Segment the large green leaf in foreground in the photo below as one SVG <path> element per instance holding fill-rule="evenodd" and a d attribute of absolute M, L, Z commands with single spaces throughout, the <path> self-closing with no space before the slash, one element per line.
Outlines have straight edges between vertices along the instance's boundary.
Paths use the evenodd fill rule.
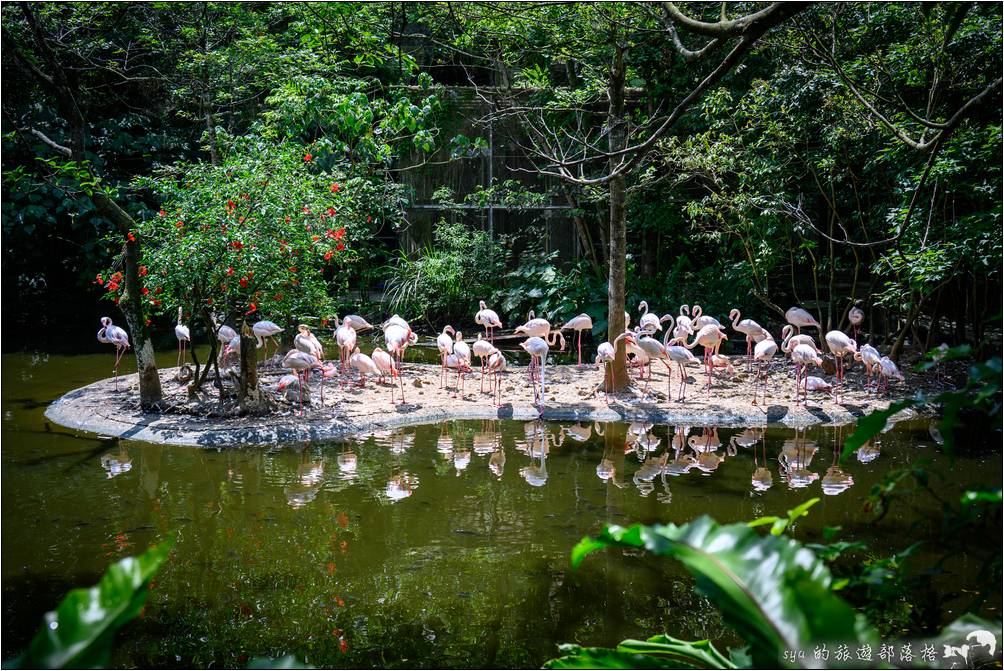
<path fill-rule="evenodd" d="M 797 663 L 808 665 L 817 663 L 812 657 L 813 646 L 825 642 L 853 644 L 858 643 L 876 643 L 876 635 L 848 604 L 831 592 L 832 577 L 828 569 L 811 551 L 792 539 L 782 536 L 762 536 L 745 524 L 719 525 L 706 516 L 684 525 L 609 527 L 597 538 L 584 538 L 572 551 L 572 564 L 577 567 L 588 554 L 603 547 L 614 546 L 643 548 L 657 555 L 674 557 L 683 563 L 696 578 L 697 589 L 717 605 L 725 621 L 750 644 L 753 663 L 758 667 L 785 665 L 785 650 L 806 651 L 806 656 Z"/>
<path fill-rule="evenodd" d="M 95 587 L 74 589 L 61 601 L 56 610 L 46 613 L 43 626 L 33 639 L 26 654 L 17 663 L 18 667 L 35 668 L 95 668 L 107 666 L 115 632 L 138 615 L 146 601 L 149 583 L 168 555 L 173 544 L 173 539 L 169 539 L 152 548 L 142 555 L 123 559 L 110 567 Z"/>

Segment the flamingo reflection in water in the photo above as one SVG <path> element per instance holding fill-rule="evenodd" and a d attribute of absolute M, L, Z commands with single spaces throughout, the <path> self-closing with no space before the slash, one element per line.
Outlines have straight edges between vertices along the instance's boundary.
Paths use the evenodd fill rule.
<path fill-rule="evenodd" d="M 758 443 L 753 444 L 754 452 L 754 471 L 751 477 L 751 484 L 754 491 L 759 492 L 763 492 L 769 489 L 773 486 L 773 481 L 772 474 L 767 465 L 767 457 L 765 439 L 765 431 L 760 429 Z"/>
<path fill-rule="evenodd" d="M 500 447 L 495 451 L 493 452 L 489 458 L 489 471 L 499 479 L 501 479 L 504 472 L 505 462 L 506 460 L 504 450 Z"/>
<path fill-rule="evenodd" d="M 781 466 L 781 476 L 791 489 L 803 489 L 820 478 L 819 474 L 808 469 L 812 459 L 819 449 L 816 442 L 806 439 L 804 429 L 795 429 L 795 437 L 784 442 L 779 458 Z"/>
<path fill-rule="evenodd" d="M 301 461 L 297 470 L 297 481 L 284 488 L 284 493 L 290 506 L 295 509 L 301 508 L 314 501 L 323 485 L 325 463 L 323 459 L 315 462 L 303 461 L 305 455 L 301 455 Z"/>
<path fill-rule="evenodd" d="M 339 477 L 344 480 L 352 482 L 357 476 L 358 457 L 355 452 L 350 450 L 339 454 L 337 458 L 337 463 L 339 471 Z"/>
<path fill-rule="evenodd" d="M 545 424 L 539 420 L 524 423 L 524 429 L 527 451 L 531 459 L 530 465 L 522 467 L 519 472 L 521 476 L 531 486 L 540 487 L 546 484 L 548 476 L 546 468 L 546 458 L 549 451 L 549 445 L 557 447 L 554 436 L 548 432 Z"/>
<path fill-rule="evenodd" d="M 669 451 L 664 451 L 660 456 L 650 455 L 635 472 L 632 478 L 633 482 L 638 489 L 641 496 L 646 497 L 654 491 L 653 479 L 663 473 L 668 460 L 669 455 Z"/>
<path fill-rule="evenodd" d="M 411 496 L 419 485 L 419 481 L 418 477 L 405 471 L 394 475 L 390 478 L 384 490 L 385 496 L 392 502 L 396 502 Z"/>
<path fill-rule="evenodd" d="M 852 476 L 841 469 L 839 465 L 839 459 L 844 444 L 843 437 L 844 426 L 837 426 L 834 430 L 834 437 L 832 461 L 821 481 L 821 485 L 824 495 L 828 495 L 833 496 L 838 495 L 850 488 L 854 483 Z"/>
<path fill-rule="evenodd" d="M 132 459 L 124 447 L 120 446 L 118 453 L 107 452 L 100 457 L 100 464 L 105 471 L 109 479 L 128 472 L 133 468 Z"/>

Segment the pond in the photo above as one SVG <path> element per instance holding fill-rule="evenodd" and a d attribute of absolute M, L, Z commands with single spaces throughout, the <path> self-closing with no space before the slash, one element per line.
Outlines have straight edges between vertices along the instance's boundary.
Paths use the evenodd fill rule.
<path fill-rule="evenodd" d="M 926 461 L 935 495 L 956 496 L 960 486 L 1001 472 L 1000 433 L 972 434 L 953 464 L 937 449 L 926 420 L 899 424 L 836 470 L 833 462 L 849 427 L 743 429 L 505 422 L 446 422 L 334 443 L 206 451 L 76 436 L 46 422 L 41 413 L 60 393 L 108 375 L 110 357 L 15 354 L 3 356 L 3 659 L 21 652 L 46 612 L 72 587 L 94 584 L 108 564 L 172 534 L 179 540 L 155 583 L 144 615 L 119 634 L 113 666 L 240 667 L 255 657 L 291 653 L 318 666 L 379 667 L 539 667 L 564 642 L 605 645 L 658 632 L 735 644 L 714 608 L 692 591 L 692 581 L 678 565 L 645 556 L 609 551 L 592 556 L 573 574 L 568 554 L 577 541 L 609 524 L 685 522 L 705 513 L 727 523 L 783 512 L 814 496 L 822 499 L 792 532 L 802 541 L 821 542 L 823 528 L 841 526 L 840 539 L 865 541 L 874 555 L 886 556 L 933 532 L 941 504 L 920 493 L 879 520 L 865 509 L 869 492 L 892 469 Z M 948 612 L 979 580 L 964 558 L 933 579 Z"/>

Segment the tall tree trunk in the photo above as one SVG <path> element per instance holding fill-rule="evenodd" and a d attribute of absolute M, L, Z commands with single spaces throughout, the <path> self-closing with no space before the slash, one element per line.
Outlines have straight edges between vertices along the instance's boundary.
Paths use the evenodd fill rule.
<path fill-rule="evenodd" d="M 263 414 L 270 406 L 267 398 L 262 392 L 259 382 L 257 367 L 257 343 L 254 337 L 249 324 L 242 319 L 240 325 L 240 381 L 238 393 L 239 406 L 242 414 Z"/>
<path fill-rule="evenodd" d="M 622 173 L 609 182 L 609 248 L 608 301 L 608 337 L 611 342 L 626 329 L 624 316 L 626 284 L 626 180 Z M 624 94 L 625 74 L 622 45 L 615 44 L 608 87 L 609 107 L 607 123 L 609 128 L 608 140 L 609 150 L 615 152 L 625 148 L 626 134 L 624 118 Z M 615 359 L 607 369 L 611 378 L 608 382 L 610 388 L 616 391 L 626 389 L 630 383 L 627 367 L 625 344 L 623 340 L 617 344 Z M 610 169 L 614 169 L 617 159 L 610 158 Z"/>
<path fill-rule="evenodd" d="M 140 248 L 138 240 L 132 241 L 127 240 L 123 247 L 123 262 L 124 292 L 119 302 L 119 306 L 128 323 L 136 361 L 139 384 L 140 404 L 144 410 L 158 409 L 163 396 L 155 358 L 155 352 L 150 339 L 142 303 L 142 284 L 139 273 Z M 92 198 L 98 210 L 117 226 L 127 236 L 135 221 L 111 199 L 101 191 L 95 191 Z"/>

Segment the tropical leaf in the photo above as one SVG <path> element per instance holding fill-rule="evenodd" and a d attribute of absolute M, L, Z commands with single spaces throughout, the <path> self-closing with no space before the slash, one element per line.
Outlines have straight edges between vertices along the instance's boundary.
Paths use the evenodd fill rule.
<path fill-rule="evenodd" d="M 724 618 L 750 645 L 753 662 L 758 667 L 785 664 L 784 651 L 805 650 L 820 642 L 853 643 L 875 642 L 875 634 L 851 608 L 831 591 L 833 580 L 828 568 L 813 553 L 794 540 L 781 536 L 761 536 L 745 524 L 719 525 L 706 516 L 685 525 L 608 527 L 596 539 L 585 539 L 572 552 L 573 567 L 577 565 L 590 553 L 604 546 L 639 547 L 659 555 L 677 558 L 696 576 L 699 591 L 717 604 Z"/>
<path fill-rule="evenodd" d="M 626 652 L 607 648 L 591 647 L 586 647 L 570 644 L 559 646 L 560 657 L 550 660 L 544 664 L 542 668 L 553 669 L 643 669 L 680 668 L 681 665 L 669 661 L 665 661 L 648 655 Z"/>
<path fill-rule="evenodd" d="M 146 602 L 149 582 L 158 571 L 172 548 L 174 539 L 167 539 L 140 556 L 126 558 L 110 566 L 96 586 L 72 590 L 55 609 L 44 616 L 44 624 L 32 641 L 25 655 L 18 662 L 16 666 L 30 668 L 98 668 L 107 666 L 115 632 L 138 615 Z"/>
<path fill-rule="evenodd" d="M 854 432 L 845 439 L 844 446 L 840 458 L 841 463 L 863 445 L 881 432 L 889 418 L 902 410 L 916 405 L 917 401 L 913 399 L 905 399 L 891 404 L 888 408 L 872 412 L 858 420 Z"/>

